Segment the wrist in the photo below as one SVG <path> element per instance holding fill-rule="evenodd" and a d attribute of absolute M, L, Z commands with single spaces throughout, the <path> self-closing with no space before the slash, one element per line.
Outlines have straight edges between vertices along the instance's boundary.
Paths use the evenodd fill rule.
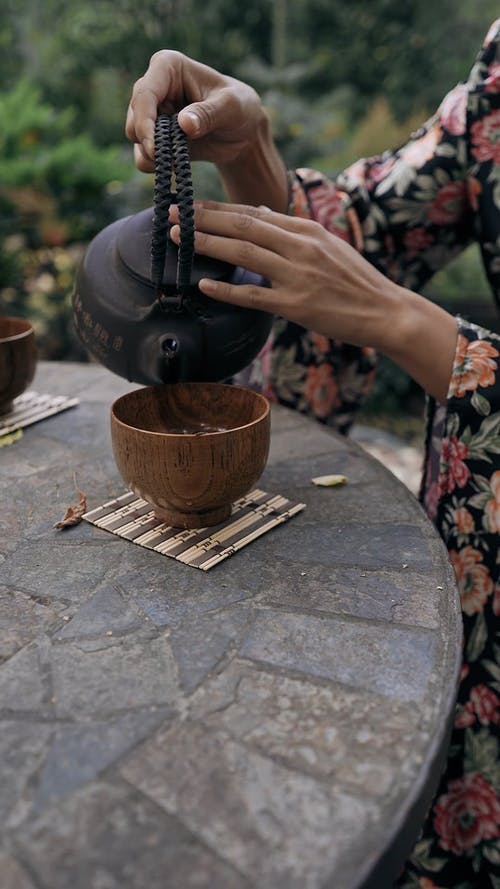
<path fill-rule="evenodd" d="M 218 168 L 230 201 L 237 203 L 244 203 L 257 206 L 263 204 L 278 212 L 286 213 L 289 199 L 288 195 L 289 189 L 286 169 L 272 137 L 270 122 L 265 109 L 261 106 L 259 119 L 252 138 L 241 150 L 233 161 L 218 164 Z"/>
<path fill-rule="evenodd" d="M 446 400 L 456 347 L 457 335 L 457 323 L 455 318 L 439 306 L 416 293 L 394 284 L 391 313 L 387 317 L 384 331 L 377 348 L 395 362 L 432 396 L 442 403 Z"/>

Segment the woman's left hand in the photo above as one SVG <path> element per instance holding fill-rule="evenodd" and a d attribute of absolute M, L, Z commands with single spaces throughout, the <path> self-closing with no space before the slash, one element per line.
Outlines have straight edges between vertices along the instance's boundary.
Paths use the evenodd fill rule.
<path fill-rule="evenodd" d="M 195 252 L 242 267 L 265 278 L 270 286 L 238 285 L 203 278 L 198 285 L 203 293 L 218 300 L 273 313 L 326 336 L 359 346 L 372 346 L 395 361 L 425 389 L 441 402 L 446 398 L 457 338 L 457 326 L 454 318 L 434 303 L 388 279 L 346 242 L 330 233 L 315 221 L 280 214 L 265 208 L 203 201 L 195 206 Z M 172 241 L 179 243 L 180 227 L 174 224 L 171 230 Z M 170 220 L 178 223 L 178 209 L 172 206 Z"/>
<path fill-rule="evenodd" d="M 317 332 L 358 345 L 371 345 L 384 351 L 387 346 L 387 312 L 393 313 L 400 300 L 399 287 L 385 277 L 371 265 L 351 246 L 330 233 L 315 221 L 275 213 L 267 208 L 210 202 L 196 203 L 195 216 L 195 252 L 225 261 L 261 275 L 269 282 L 269 286 L 237 285 L 204 279 L 198 285 L 205 294 L 216 299 L 277 314 Z M 178 243 L 180 232 L 175 224 L 171 231 L 172 240 Z M 178 222 L 177 209 L 172 207 L 171 222 Z"/>

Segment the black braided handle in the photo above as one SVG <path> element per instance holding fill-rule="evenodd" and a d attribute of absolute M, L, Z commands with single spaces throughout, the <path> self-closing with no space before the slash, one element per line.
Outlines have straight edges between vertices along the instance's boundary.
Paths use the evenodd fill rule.
<path fill-rule="evenodd" d="M 194 223 L 193 190 L 190 163 L 186 136 L 178 124 L 177 115 L 160 114 L 157 119 L 155 129 L 155 172 L 154 205 L 151 248 L 151 279 L 155 287 L 156 293 L 162 307 L 166 307 L 162 284 L 168 239 L 170 206 L 175 197 L 179 209 L 180 239 L 177 260 L 176 289 L 178 294 L 177 307 L 181 307 L 183 297 L 190 287 L 190 283 L 194 252 Z M 176 194 L 172 190 L 172 178 L 174 174 L 176 182 Z"/>

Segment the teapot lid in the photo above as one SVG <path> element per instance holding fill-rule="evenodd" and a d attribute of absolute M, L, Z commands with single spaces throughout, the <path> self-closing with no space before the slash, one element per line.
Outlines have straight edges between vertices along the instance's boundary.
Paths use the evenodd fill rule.
<path fill-rule="evenodd" d="M 116 239 L 116 249 L 120 259 L 132 276 L 144 283 L 151 284 L 151 265 L 150 250 L 154 211 L 152 207 L 124 219 Z M 230 279 L 234 267 L 227 263 L 195 254 L 191 271 L 191 284 L 196 286 L 201 278 L 207 277 L 217 280 Z M 178 258 L 178 248 L 167 235 L 165 259 L 162 282 L 165 287 L 175 287 L 176 281 Z"/>

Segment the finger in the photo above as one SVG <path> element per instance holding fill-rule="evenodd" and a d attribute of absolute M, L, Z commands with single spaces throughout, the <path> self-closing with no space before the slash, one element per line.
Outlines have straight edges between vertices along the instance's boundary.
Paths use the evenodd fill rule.
<path fill-rule="evenodd" d="M 167 51 L 162 51 L 152 56 L 147 70 L 144 76 L 138 79 L 134 85 L 129 105 L 129 111 L 127 116 L 126 131 L 128 137 L 142 145 L 147 157 L 154 158 L 154 140 L 155 124 L 159 109 L 166 113 L 172 113 L 182 106 L 179 95 L 179 82 L 183 77 L 178 75 L 182 68 L 182 59 L 181 54 Z"/>
<path fill-rule="evenodd" d="M 140 171 L 145 172 L 154 172 L 155 168 L 154 160 L 152 160 L 148 157 L 146 157 L 143 147 L 139 143 L 134 146 L 134 160 L 137 167 Z"/>
<path fill-rule="evenodd" d="M 233 285 L 227 282 L 217 281 L 203 277 L 199 282 L 199 288 L 206 295 L 219 301 L 228 303 L 245 308 L 250 308 L 274 314 L 280 314 L 280 303 L 272 289 L 255 285 Z"/>
<path fill-rule="evenodd" d="M 274 214 L 266 207 L 264 211 L 253 207 L 247 208 L 240 205 L 245 212 L 232 212 L 236 205 L 226 204 L 219 204 L 221 210 L 207 210 L 206 205 L 195 204 L 195 227 L 197 231 L 229 238 L 241 238 L 247 242 L 271 249 L 279 255 L 286 257 L 296 256 L 298 247 L 296 236 L 301 230 L 286 218 L 282 225 L 273 224 L 273 217 L 279 220 L 280 214 Z M 172 205 L 169 214 L 171 224 L 179 223 L 179 210 L 177 205 Z"/>
<path fill-rule="evenodd" d="M 149 85 L 144 85 L 145 77 L 137 82 L 134 88 L 130 104 L 131 111 L 128 116 L 126 133 L 128 137 L 141 144 L 146 156 L 152 159 L 154 155 L 154 133 L 158 107 L 162 97 L 162 92 L 160 84 L 151 83 L 151 77 L 148 81 Z"/>
<path fill-rule="evenodd" d="M 208 200 L 194 200 L 195 219 L 200 213 L 204 210 L 213 210 L 214 212 L 237 213 L 243 213 L 249 216 L 259 218 L 265 218 L 266 214 L 263 208 L 251 206 L 229 203 L 231 202 L 219 202 Z M 177 204 L 172 204 L 169 211 L 172 222 L 177 222 L 179 213 Z M 265 208 L 269 212 L 268 208 Z"/>
<path fill-rule="evenodd" d="M 246 109 L 252 100 L 253 90 L 244 84 L 232 79 L 223 78 L 211 69 L 200 63 L 194 63 L 193 71 L 201 84 L 205 85 L 199 101 L 192 101 L 179 111 L 179 124 L 189 136 L 199 138 L 218 131 L 234 132 L 236 128 L 246 122 Z"/>
<path fill-rule="evenodd" d="M 232 237 L 227 237 L 195 231 L 194 250 L 197 255 L 204 255 L 226 262 L 234 266 L 239 266 L 262 276 L 272 282 L 280 280 L 289 264 L 282 256 L 258 244 Z M 170 229 L 170 238 L 178 245 L 180 241 L 180 227 L 176 225 Z"/>
<path fill-rule="evenodd" d="M 195 202 L 195 220 L 196 214 L 199 210 L 212 210 L 215 212 L 232 212 L 242 214 L 246 216 L 258 219 L 283 230 L 297 233 L 305 231 L 311 225 L 312 220 L 299 217 L 295 217 L 273 211 L 269 207 L 261 205 L 257 207 L 249 205 L 232 204 L 207 200 L 199 201 Z"/>
<path fill-rule="evenodd" d="M 134 114 L 133 109 L 130 103 L 127 109 L 125 128 L 126 137 L 131 141 L 136 141 L 135 126 Z"/>
<path fill-rule="evenodd" d="M 294 221 L 268 210 L 259 212 L 256 208 L 249 208 L 257 212 L 249 213 L 232 212 L 232 205 L 226 205 L 226 211 L 213 211 L 198 207 L 195 212 L 195 227 L 197 231 L 232 238 L 237 238 L 265 248 L 284 258 L 291 260 L 296 260 L 299 252 L 307 239 L 307 232 L 304 228 L 303 221 Z"/>
<path fill-rule="evenodd" d="M 207 133 L 220 124 L 220 112 L 219 101 L 212 101 L 212 94 L 216 92 L 221 75 L 203 64 L 187 58 L 176 51 L 164 50 L 154 54 L 151 59 L 146 73 L 134 86 L 130 103 L 134 113 L 135 123 L 134 128 L 136 140 L 144 144 L 147 152 L 151 157 L 151 148 L 154 141 L 154 125 L 159 108 L 166 113 L 180 112 L 179 124 L 189 138 L 194 139 Z M 211 97 L 211 101 L 203 101 L 205 95 Z"/>

